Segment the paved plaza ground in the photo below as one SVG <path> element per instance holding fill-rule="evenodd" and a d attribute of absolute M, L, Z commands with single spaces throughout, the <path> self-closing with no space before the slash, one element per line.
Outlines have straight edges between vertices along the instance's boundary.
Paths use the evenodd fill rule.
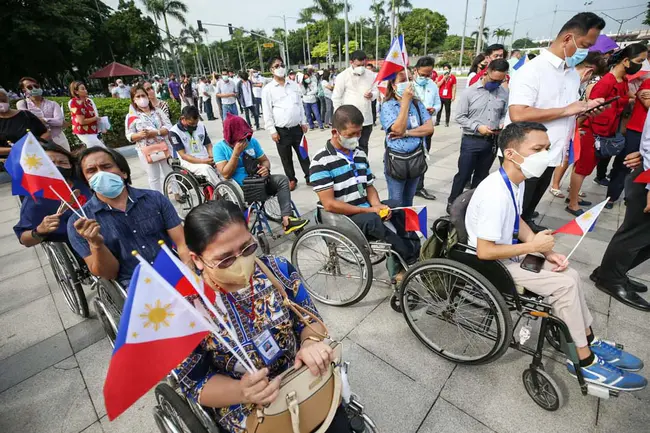
<path fill-rule="evenodd" d="M 570 377 L 558 356 L 545 358 L 546 369 L 563 389 L 565 405 L 555 413 L 545 412 L 528 397 L 520 376 L 532 359 L 510 349 L 501 359 L 484 366 L 457 366 L 442 359 L 425 348 L 410 331 L 402 316 L 392 311 L 388 302 L 391 292 L 387 285 L 377 282 L 363 301 L 351 307 L 337 308 L 318 305 L 334 336 L 344 342 L 344 358 L 352 362 L 351 383 L 382 433 L 587 432 L 648 432 L 650 423 L 650 389 L 608 400 L 582 396 L 576 381 Z M 0 433 L 100 433 L 157 433 L 151 412 L 155 402 L 151 391 L 114 422 L 108 422 L 101 390 L 112 350 L 95 315 L 84 320 L 70 312 L 54 279 L 49 263 L 40 248 L 24 248 L 11 231 L 19 215 L 18 200 L 11 196 L 9 184 L 0 185 Z M 599 335 L 623 343 L 650 365 L 650 315 L 627 307 L 597 290 L 588 278 L 593 268 L 598 265 L 608 242 L 623 219 L 624 207 L 617 205 L 611 210 L 605 210 L 594 232 L 590 233 L 572 259 L 572 264 L 581 274 L 588 302 L 595 318 L 594 328 Z M 432 143 L 431 166 L 426 175 L 426 186 L 439 197 L 435 202 L 416 199 L 417 204 L 427 204 L 430 222 L 443 214 L 456 167 L 461 132 L 453 120 L 450 127 L 437 127 Z M 538 208 L 544 225 L 557 228 L 572 218 L 564 209 L 564 202 L 547 194 Z M 382 198 L 388 198 L 382 165 L 383 133 L 377 126 L 372 134 L 370 152 L 371 167 L 378 178 L 376 185 Z M 292 197 L 302 213 L 310 214 L 316 203 L 316 195 L 302 181 Z M 256 135 L 271 160 L 273 172 L 282 172 L 277 152 L 267 133 L 261 130 Z M 147 187 L 146 176 L 137 158 L 129 157 L 135 186 Z M 588 180 L 583 188 L 594 203 L 604 200 L 605 190 Z M 330 131 L 308 133 L 312 155 L 324 144 Z M 560 234 L 557 240 L 559 252 L 567 254 L 579 238 Z M 291 237 L 274 242 L 273 253 L 289 256 Z M 632 274 L 650 285 L 650 264 L 645 263 Z M 207 124 L 212 140 L 221 139 L 221 122 L 215 121 Z"/>

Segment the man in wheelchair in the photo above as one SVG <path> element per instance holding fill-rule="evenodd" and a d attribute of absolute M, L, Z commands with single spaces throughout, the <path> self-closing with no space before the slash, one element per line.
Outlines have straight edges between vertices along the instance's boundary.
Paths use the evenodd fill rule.
<path fill-rule="evenodd" d="M 185 168 L 196 175 L 205 177 L 212 186 L 216 186 L 220 181 L 219 177 L 213 166 L 213 161 L 211 141 L 204 124 L 199 119 L 200 117 L 198 109 L 194 106 L 187 106 L 182 109 L 180 120 L 169 130 L 169 138 L 174 150 L 179 156 L 181 166 Z"/>
<path fill-rule="evenodd" d="M 346 215 L 359 226 L 363 233 L 368 237 L 390 243 L 394 251 L 409 265 L 417 261 L 420 248 L 419 239 L 415 233 L 405 231 L 405 218 L 402 211 L 390 211 L 391 207 L 401 206 L 395 201 L 380 201 L 378 192 L 373 185 L 375 178 L 370 168 L 366 153 L 358 147 L 360 137 L 362 133 L 364 118 L 360 110 L 352 105 L 343 105 L 336 110 L 333 117 L 332 136 L 324 148 L 313 157 L 310 168 L 310 181 L 324 209 L 329 212 Z M 389 219 L 396 231 L 392 230 L 383 223 Z M 400 279 L 401 273 L 396 278 Z"/>
<path fill-rule="evenodd" d="M 544 125 L 533 122 L 519 122 L 508 125 L 500 134 L 500 146 L 503 150 L 504 158 L 502 167 L 488 176 L 475 190 L 468 205 L 465 221 L 469 245 L 475 248 L 479 258 L 483 260 L 501 260 L 510 273 L 516 285 L 524 287 L 531 292 L 548 298 L 555 315 L 565 322 L 577 347 L 582 374 L 585 380 L 614 390 L 631 391 L 643 389 L 648 381 L 640 375 L 631 372 L 643 369 L 643 362 L 638 358 L 620 349 L 613 343 L 595 337 L 591 328 L 592 317 L 587 306 L 579 275 L 574 269 L 569 268 L 565 256 L 553 251 L 554 239 L 550 230 L 534 233 L 521 217 L 521 211 L 526 179 L 540 176 L 548 165 L 548 150 L 550 142 Z M 567 359 L 568 372 L 575 376 L 576 366 Z M 537 267 L 528 255 L 544 256 Z"/>
<path fill-rule="evenodd" d="M 304 227 L 308 222 L 308 220 L 293 217 L 289 179 L 284 175 L 270 175 L 270 161 L 263 151 L 259 142 L 254 138 L 252 129 L 244 119 L 235 115 L 228 115 L 224 122 L 224 139 L 214 145 L 213 152 L 216 167 L 225 179 L 232 179 L 242 186 L 247 178 L 266 178 L 266 191 L 269 195 L 277 196 L 282 218 L 282 224 L 285 234 L 289 234 Z"/>

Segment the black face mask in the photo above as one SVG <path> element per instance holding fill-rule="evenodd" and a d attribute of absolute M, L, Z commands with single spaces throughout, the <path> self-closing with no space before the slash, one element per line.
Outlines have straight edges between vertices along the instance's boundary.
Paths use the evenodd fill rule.
<path fill-rule="evenodd" d="M 58 170 L 65 179 L 71 179 L 73 176 L 74 172 L 72 168 L 66 168 L 57 166 L 57 168 Z"/>
<path fill-rule="evenodd" d="M 626 68 L 625 69 L 626 74 L 631 75 L 635 74 L 636 73 L 642 68 L 642 64 L 631 62 L 630 61 L 630 66 Z"/>
<path fill-rule="evenodd" d="M 193 133 L 195 130 L 196 132 L 197 127 L 196 125 L 183 125 L 188 132 Z"/>

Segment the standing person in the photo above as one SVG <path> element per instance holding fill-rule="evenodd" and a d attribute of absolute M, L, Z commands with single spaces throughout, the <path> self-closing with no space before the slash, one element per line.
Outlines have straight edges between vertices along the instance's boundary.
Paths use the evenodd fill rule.
<path fill-rule="evenodd" d="M 540 226 L 533 221 L 533 215 L 536 207 L 550 184 L 555 167 L 561 164 L 564 150 L 573 136 L 577 114 L 582 114 L 605 101 L 601 99 L 594 99 L 586 102 L 578 101 L 580 78 L 574 67 L 588 55 L 588 48 L 592 46 L 605 25 L 605 21 L 594 13 L 584 12 L 576 15 L 564 24 L 559 33 L 548 49 L 521 67 L 510 81 L 509 110 L 505 124 L 522 121 L 539 122 L 544 124 L 551 142 L 548 168 L 540 176 L 526 180 L 526 184 L 522 217 L 534 232 L 544 231 L 544 227 Z"/>
<path fill-rule="evenodd" d="M 598 115 L 591 117 L 584 122 L 582 127 L 580 159 L 576 163 L 571 178 L 568 205 L 565 210 L 576 217 L 584 213 L 580 206 L 591 206 L 591 202 L 580 199 L 578 195 L 585 177 L 590 175 L 599 162 L 599 153 L 595 147 L 597 143 L 602 143 L 608 140 L 625 139 L 618 133 L 622 114 L 629 101 L 629 89 L 626 75 L 635 73 L 639 71 L 643 62 L 647 57 L 647 47 L 639 43 L 630 45 L 611 56 L 608 63 L 611 68 L 610 72 L 606 74 L 595 84 L 589 98 L 608 100 L 615 97 L 620 97 Z M 625 154 L 619 158 L 620 166 L 618 170 L 626 171 L 622 164 Z M 614 201 L 611 196 L 606 208 L 611 209 Z M 632 148 L 629 153 L 638 150 Z M 620 173 L 624 177 L 626 173 Z"/>
<path fill-rule="evenodd" d="M 150 150 L 145 148 L 152 146 L 162 147 L 161 143 L 168 146 L 167 138 L 169 131 L 172 126 L 169 119 L 160 109 L 156 109 L 151 102 L 144 87 L 140 85 L 132 86 L 131 95 L 131 109 L 125 120 L 125 127 L 126 137 L 129 142 L 135 143 L 138 156 L 147 175 L 151 189 L 163 193 L 164 179 L 172 170 L 168 163 L 166 158 L 156 161 L 148 160 L 147 155 Z"/>
<path fill-rule="evenodd" d="M 260 130 L 259 120 L 259 116 L 255 102 L 253 90 L 253 85 L 247 72 L 243 71 L 240 74 L 240 80 L 237 86 L 237 92 L 239 104 L 244 110 L 247 123 L 252 126 L 250 116 L 251 112 L 255 121 L 256 130 Z"/>
<path fill-rule="evenodd" d="M 116 87 L 113 88 L 113 96 L 117 98 L 123 99 L 127 99 L 130 98 L 130 87 L 124 84 L 124 83 L 121 79 L 117 79 L 116 82 Z"/>
<path fill-rule="evenodd" d="M 217 105 L 218 115 L 220 117 L 223 119 L 223 110 L 221 98 L 220 98 L 216 96 L 217 88 L 218 84 L 220 80 L 220 76 L 215 72 L 213 72 L 211 80 L 211 84 L 214 90 L 215 94 L 215 100 Z"/>
<path fill-rule="evenodd" d="M 378 92 L 375 82 L 375 75 L 368 72 L 365 67 L 367 57 L 364 51 L 356 50 L 350 56 L 350 66 L 339 74 L 336 78 L 332 99 L 334 112 L 342 105 L 354 105 L 362 112 L 364 119 L 362 133 L 359 143 L 359 147 L 368 155 L 369 139 L 373 129 L 372 100 L 376 100 L 378 96 Z"/>
<path fill-rule="evenodd" d="M 414 84 L 408 81 L 404 71 L 399 71 L 393 80 L 388 81 L 386 98 L 382 106 L 380 121 L 386 133 L 385 175 L 388 186 L 389 200 L 394 200 L 401 206 L 407 207 L 413 205 L 413 201 L 420 176 L 403 180 L 393 177 L 386 162 L 389 157 L 389 150 L 406 156 L 424 147 L 424 138 L 433 134 L 433 126 L 429 112 L 423 104 L 414 99 Z"/>
<path fill-rule="evenodd" d="M 377 118 L 377 98 L 376 98 L 371 101 L 371 106 L 373 118 L 373 126 L 375 126 Z M 365 68 L 369 71 L 367 72 L 370 73 L 374 76 L 373 81 L 373 83 L 376 78 L 377 74 L 375 68 L 373 64 L 367 64 Z"/>
<path fill-rule="evenodd" d="M 323 118 L 323 123 L 326 128 L 331 128 L 332 124 L 333 108 L 333 103 L 332 98 L 334 86 L 332 81 L 330 78 L 330 70 L 325 70 L 322 78 L 321 83 L 325 100 L 325 112 Z"/>
<path fill-rule="evenodd" d="M 472 85 L 480 79 L 481 79 L 483 75 L 487 69 L 486 67 L 491 61 L 499 59 L 505 59 L 507 56 L 507 52 L 502 44 L 492 44 L 486 48 L 485 53 L 485 59 L 488 62 L 483 62 L 482 68 L 477 71 L 477 74 L 468 80 L 468 86 Z"/>
<path fill-rule="evenodd" d="M 510 70 L 514 71 L 514 66 L 518 63 L 522 56 L 521 51 L 518 49 L 513 49 L 510 54 L 510 57 L 508 61 L 509 67 Z"/>
<path fill-rule="evenodd" d="M 182 98 L 182 104 L 181 102 L 182 107 L 195 105 L 194 104 L 193 91 L 189 76 L 184 76 L 183 74 L 182 79 L 182 83 L 180 87 Z"/>
<path fill-rule="evenodd" d="M 470 87 L 470 82 L 474 76 L 478 73 L 478 71 L 486 67 L 489 61 L 484 54 L 480 53 L 474 58 L 470 67 L 469 73 L 467 78 L 466 87 Z"/>
<path fill-rule="evenodd" d="M 70 152 L 70 146 L 66 136 L 63 132 L 64 120 L 64 114 L 60 105 L 53 101 L 48 100 L 43 97 L 43 90 L 36 79 L 29 77 L 22 77 L 19 83 L 19 86 L 27 98 L 17 102 L 16 108 L 20 110 L 28 110 L 43 122 L 50 132 L 52 141 L 66 150 Z"/>
<path fill-rule="evenodd" d="M 462 128 L 463 133 L 458 164 L 458 172 L 454 177 L 447 207 L 447 213 L 455 200 L 462 192 L 467 182 L 472 178 L 471 189 L 476 188 L 488 175 L 496 154 L 498 134 L 503 127 L 507 110 L 509 92 L 500 85 L 506 78 L 510 66 L 505 59 L 498 59 L 491 62 L 483 78 L 463 92 L 460 98 L 456 120 Z"/>
<path fill-rule="evenodd" d="M 205 77 L 201 77 L 199 87 L 199 94 L 203 104 L 203 109 L 206 114 L 209 121 L 216 119 L 213 112 L 212 101 L 212 96 L 213 90 L 211 85 Z"/>
<path fill-rule="evenodd" d="M 447 63 L 443 65 L 443 75 L 438 77 L 437 85 L 439 88 L 439 93 L 442 106 L 445 110 L 446 122 L 445 126 L 449 127 L 451 108 L 451 104 L 455 99 L 456 95 L 457 81 L 456 77 L 451 72 L 451 65 Z M 436 123 L 437 127 L 440 123 L 442 113 L 442 109 L 437 112 Z"/>
<path fill-rule="evenodd" d="M 302 100 L 306 116 L 311 130 L 315 129 L 314 123 L 312 119 L 312 114 L 313 114 L 321 130 L 324 129 L 320 114 L 319 105 L 317 99 L 318 85 L 315 80 L 309 72 L 304 72 L 302 82 L 300 86 L 302 94 Z"/>
<path fill-rule="evenodd" d="M 251 73 L 250 80 L 253 86 L 253 93 L 256 110 L 258 117 L 263 113 L 261 113 L 262 97 L 262 89 L 266 81 L 266 80 L 258 71 L 253 69 Z"/>
<path fill-rule="evenodd" d="M 29 131 L 42 142 L 50 139 L 50 133 L 42 121 L 29 111 L 12 109 L 10 105 L 9 95 L 5 89 L 0 88 L 0 158 L 6 158 L 10 152 L 12 144 L 17 142 Z"/>
<path fill-rule="evenodd" d="M 168 83 L 168 88 L 170 95 L 177 103 L 181 104 L 181 100 L 180 85 L 177 80 L 176 76 L 173 72 L 170 76 Z"/>
<path fill-rule="evenodd" d="M 169 106 L 166 102 L 158 99 L 155 93 L 152 83 L 145 81 L 143 86 L 154 108 L 161 110 L 167 117 L 169 119 L 171 119 Z"/>
<path fill-rule="evenodd" d="M 234 115 L 238 115 L 238 112 L 236 104 L 236 85 L 230 77 L 228 70 L 223 70 L 222 73 L 221 80 L 217 83 L 216 92 L 216 97 L 221 99 L 222 108 L 221 108 L 222 118 L 225 122 L 225 118 L 229 112 Z"/>
<path fill-rule="evenodd" d="M 99 129 L 98 124 L 99 117 L 94 102 L 88 96 L 88 92 L 83 82 L 79 81 L 73 81 L 69 87 L 71 99 L 68 104 L 71 113 L 72 127 L 73 134 L 88 148 L 96 146 L 105 147 L 105 145 L 98 136 Z"/>
<path fill-rule="evenodd" d="M 430 77 L 435 65 L 434 58 L 428 57 L 422 57 L 416 62 L 415 69 L 417 75 L 415 79 L 413 88 L 416 96 L 422 103 L 430 116 L 437 114 L 441 108 L 441 101 L 439 95 L 439 90 L 436 84 Z M 435 200 L 436 196 L 424 188 L 424 175 L 421 175 L 416 190 L 415 195 L 422 197 L 429 200 Z M 430 152 L 433 130 L 431 135 L 425 137 L 425 142 L 427 153 Z"/>
<path fill-rule="evenodd" d="M 303 157 L 299 149 L 303 135 L 308 131 L 308 126 L 304 108 L 301 103 L 299 87 L 295 82 L 285 78 L 286 72 L 286 67 L 281 57 L 274 57 L 269 64 L 269 69 L 273 74 L 273 80 L 262 89 L 262 101 L 264 116 L 265 128 L 269 133 L 276 144 L 282 163 L 284 171 L 290 182 L 290 190 L 294 191 L 298 182 L 293 165 L 292 148 L 295 152 L 305 176 L 305 181 L 309 186 L 309 170 L 310 162 L 308 156 Z"/>

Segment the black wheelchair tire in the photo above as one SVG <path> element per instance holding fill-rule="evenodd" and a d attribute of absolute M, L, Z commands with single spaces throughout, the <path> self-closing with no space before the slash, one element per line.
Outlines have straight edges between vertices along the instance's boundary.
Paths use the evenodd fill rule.
<path fill-rule="evenodd" d="M 547 324 L 545 339 L 557 352 L 563 353 L 560 337 L 560 333 L 561 331 L 559 327 L 549 320 Z"/>
<path fill-rule="evenodd" d="M 406 290 L 409 284 L 419 273 L 435 267 L 445 267 L 459 270 L 473 277 L 487 291 L 494 302 L 500 310 L 504 325 L 501 331 L 500 341 L 485 355 L 477 359 L 469 360 L 460 359 L 452 356 L 445 349 L 439 350 L 429 344 L 420 334 L 419 330 L 408 315 L 408 311 L 402 308 L 402 313 L 410 329 L 423 344 L 432 351 L 442 357 L 457 364 L 474 365 L 487 364 L 499 358 L 507 351 L 513 332 L 512 318 L 508 307 L 503 297 L 490 281 L 485 277 L 470 267 L 462 263 L 444 258 L 437 258 L 420 262 L 408 269 L 401 285 L 399 293 L 400 304 L 408 303 L 407 294 Z"/>
<path fill-rule="evenodd" d="M 55 242 L 50 242 L 49 247 L 45 245 L 45 250 L 51 265 L 53 273 L 71 310 L 76 314 L 84 318 L 89 317 L 89 310 L 87 300 L 77 270 L 73 264 L 66 244 Z"/>
<path fill-rule="evenodd" d="M 235 188 L 231 185 L 230 181 L 222 181 L 217 184 L 214 188 L 214 199 L 224 199 L 232 202 L 238 205 L 243 212 L 246 207 L 246 203 L 242 194 L 239 190 Z M 231 196 L 230 198 L 222 196 L 222 189 L 226 189 Z"/>
<path fill-rule="evenodd" d="M 542 408 L 548 411 L 557 411 L 563 404 L 563 396 L 561 390 L 553 378 L 548 373 L 541 369 L 529 368 L 522 373 L 522 381 L 527 392 L 533 401 Z M 551 398 L 550 401 L 544 398 L 540 394 L 541 387 Z M 538 384 L 538 389 L 534 389 L 534 380 L 537 380 Z"/>
<path fill-rule="evenodd" d="M 268 239 L 264 233 L 259 233 L 256 237 L 261 250 L 264 255 L 269 255 L 271 251 L 270 243 L 269 243 Z"/>
<path fill-rule="evenodd" d="M 264 202 L 263 209 L 264 215 L 270 220 L 279 224 L 282 220 L 282 215 L 271 210 L 271 207 L 274 202 L 276 203 L 279 210 L 279 202 L 277 201 L 277 197 L 270 197 Z M 269 205 L 268 207 L 267 209 L 267 205 Z M 293 209 L 292 212 L 293 214 Z"/>
<path fill-rule="evenodd" d="M 189 405 L 182 397 L 177 394 L 175 390 L 165 383 L 159 383 L 155 389 L 155 397 L 159 407 L 164 416 L 172 416 L 173 421 L 173 415 L 167 413 L 168 408 L 167 403 L 176 413 L 176 414 L 185 425 L 190 432 L 195 433 L 208 433 L 205 427 L 200 421 L 191 409 Z"/>
<path fill-rule="evenodd" d="M 93 300 L 93 308 L 111 346 L 114 347 L 117 337 L 120 315 L 113 305 L 107 303 L 98 297 Z"/>
<path fill-rule="evenodd" d="M 182 185 L 189 190 L 193 190 L 193 191 L 197 198 L 197 202 L 196 206 L 200 205 L 204 201 L 204 197 L 203 192 L 199 185 L 194 178 L 190 175 L 175 170 L 168 174 L 165 178 L 163 184 L 163 192 L 166 197 L 172 202 L 176 199 L 169 192 L 169 184 L 172 178 L 182 177 L 182 181 L 186 185 Z M 184 220 L 184 215 L 178 215 Z M 194 207 L 193 205 L 190 209 Z"/>

